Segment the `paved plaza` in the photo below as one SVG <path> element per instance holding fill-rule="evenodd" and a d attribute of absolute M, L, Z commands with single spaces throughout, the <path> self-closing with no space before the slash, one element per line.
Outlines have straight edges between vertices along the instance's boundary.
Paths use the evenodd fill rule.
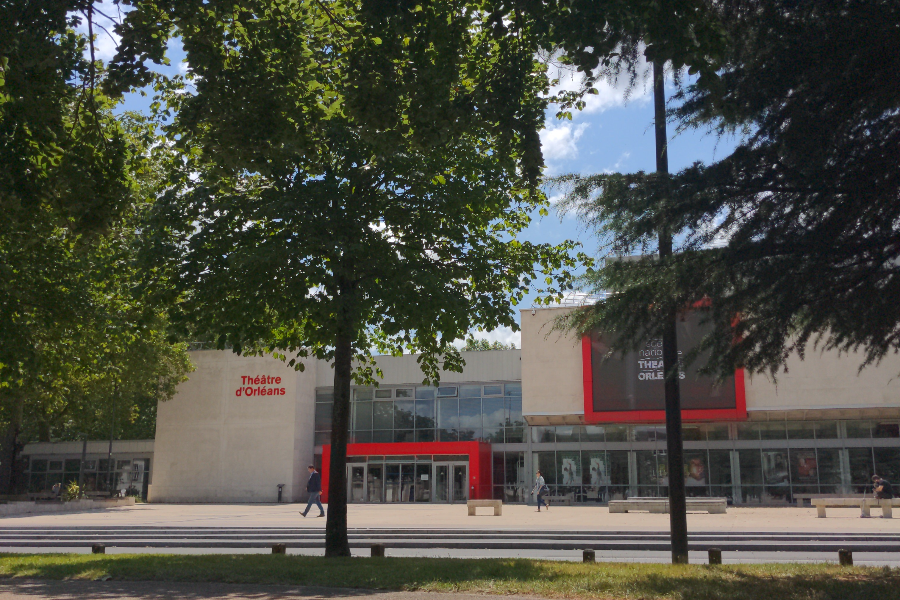
<path fill-rule="evenodd" d="M 476 517 L 468 517 L 466 505 L 402 504 L 384 505 L 358 504 L 348 506 L 349 527 L 356 528 L 502 529 L 539 531 L 572 531 L 579 530 L 632 532 L 669 530 L 669 515 L 642 512 L 610 514 L 606 507 L 573 506 L 554 506 L 548 511 L 536 512 L 535 507 L 523 505 L 503 505 L 503 516 L 493 516 L 490 509 L 480 509 Z M 0 527 L 16 528 L 69 527 L 280 527 L 325 529 L 325 519 L 304 517 L 299 514 L 306 504 L 139 504 L 132 507 L 77 513 L 15 516 L 0 518 Z M 827 519 L 817 518 L 815 507 L 729 507 L 726 514 L 688 513 L 688 531 L 707 532 L 761 532 L 900 533 L 900 519 L 860 518 L 859 508 L 829 509 Z"/>

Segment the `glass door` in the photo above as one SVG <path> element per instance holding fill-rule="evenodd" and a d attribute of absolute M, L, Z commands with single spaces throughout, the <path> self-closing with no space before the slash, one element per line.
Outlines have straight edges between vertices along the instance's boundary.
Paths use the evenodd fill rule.
<path fill-rule="evenodd" d="M 457 464 L 452 466 L 452 502 L 466 502 L 468 499 L 468 489 L 467 464 Z"/>
<path fill-rule="evenodd" d="M 367 502 L 380 503 L 384 502 L 383 469 L 383 465 L 380 464 L 376 465 L 367 465 Z"/>
<path fill-rule="evenodd" d="M 446 463 L 442 464 L 434 463 L 433 491 L 433 502 L 446 503 L 450 503 L 450 465 Z"/>
<path fill-rule="evenodd" d="M 433 502 L 448 503 L 468 501 L 468 463 L 434 463 Z"/>
<path fill-rule="evenodd" d="M 352 503 L 359 503 L 366 502 L 366 465 L 348 465 L 348 501 Z"/>

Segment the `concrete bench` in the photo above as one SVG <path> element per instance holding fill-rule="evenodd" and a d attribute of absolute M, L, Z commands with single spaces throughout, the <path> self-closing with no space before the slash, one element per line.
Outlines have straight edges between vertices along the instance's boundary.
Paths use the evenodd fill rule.
<path fill-rule="evenodd" d="M 804 506 L 804 500 L 824 499 L 843 498 L 852 498 L 861 499 L 867 497 L 865 494 L 847 494 L 833 493 L 827 494 L 793 494 L 793 497 L 796 502 L 797 506 Z"/>
<path fill-rule="evenodd" d="M 900 498 L 896 498 L 889 500 L 881 500 L 873 498 L 834 498 L 812 499 L 811 504 L 817 508 L 817 518 L 826 518 L 826 508 L 854 507 L 859 507 L 861 511 L 861 517 L 871 517 L 871 507 L 881 507 L 884 518 L 892 518 L 892 506 L 900 507 Z"/>
<path fill-rule="evenodd" d="M 669 503 L 668 498 L 642 498 L 636 497 L 623 500 L 609 500 L 609 513 L 626 513 L 630 511 L 648 511 L 652 513 L 669 513 Z M 715 498 L 686 498 L 687 510 L 706 511 L 711 514 L 726 514 L 727 498 L 719 497 Z"/>
<path fill-rule="evenodd" d="M 476 512 L 476 508 L 483 507 L 489 507 L 494 509 L 494 516 L 502 516 L 502 500 L 483 499 L 481 500 L 467 500 L 468 516 L 475 516 Z"/>

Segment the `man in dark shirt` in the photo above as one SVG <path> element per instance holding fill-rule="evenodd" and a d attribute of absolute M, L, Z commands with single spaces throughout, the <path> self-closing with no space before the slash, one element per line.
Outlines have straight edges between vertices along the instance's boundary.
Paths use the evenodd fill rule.
<path fill-rule="evenodd" d="M 893 499 L 893 494 L 892 487 L 889 481 L 875 474 L 873 478 L 875 494 L 876 499 Z"/>
<path fill-rule="evenodd" d="M 320 500 L 320 496 L 322 491 L 321 482 L 321 475 L 318 473 L 313 465 L 309 465 L 308 470 L 310 475 L 307 485 L 307 491 L 309 494 L 308 504 L 305 510 L 301 512 L 302 516 L 306 517 L 313 504 L 317 505 L 320 511 L 319 517 L 324 517 L 325 515 L 324 509 Z"/>

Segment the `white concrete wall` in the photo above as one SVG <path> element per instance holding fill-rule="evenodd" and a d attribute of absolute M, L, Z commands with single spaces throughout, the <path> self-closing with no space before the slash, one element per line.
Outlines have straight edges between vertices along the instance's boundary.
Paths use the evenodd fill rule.
<path fill-rule="evenodd" d="M 277 498 L 277 484 L 285 484 L 283 501 L 299 500 L 305 497 L 305 466 L 312 462 L 313 448 L 315 371 L 311 360 L 305 372 L 298 372 L 271 357 L 240 357 L 228 351 L 207 350 L 191 352 L 191 358 L 197 368 L 188 381 L 180 385 L 174 399 L 159 404 L 150 502 L 274 502 Z M 284 395 L 237 395 L 237 389 L 249 387 L 241 376 L 281 377 L 281 383 L 255 387 L 286 390 Z"/>
<path fill-rule="evenodd" d="M 861 354 L 840 355 L 836 352 L 824 352 L 808 347 L 804 361 L 792 354 L 787 363 L 787 372 L 780 372 L 775 381 L 763 375 L 744 376 L 748 412 L 880 408 L 900 408 L 900 354 L 889 355 L 881 363 L 858 371 L 863 359 Z M 553 320 L 571 309 L 565 308 L 536 309 L 534 316 L 530 309 L 521 311 L 523 408 L 524 416 L 534 424 L 555 423 L 575 423 L 583 414 L 583 381 L 582 350 L 580 338 L 551 330 Z"/>
<path fill-rule="evenodd" d="M 557 331 L 551 331 L 554 319 L 573 309 L 557 308 L 535 309 L 533 316 L 530 309 L 521 311 L 523 411 L 524 417 L 551 417 L 550 421 L 557 421 L 552 417 L 567 417 L 564 422 L 578 422 L 572 418 L 584 417 L 582 350 L 580 338 Z"/>
<path fill-rule="evenodd" d="M 465 361 L 465 366 L 462 373 L 442 371 L 440 377 L 443 383 L 484 382 L 497 381 L 518 381 L 521 377 L 521 350 L 496 350 L 494 351 L 483 351 L 461 352 L 462 356 Z M 417 359 L 418 355 L 407 354 L 399 357 L 385 356 L 376 356 L 376 363 L 383 373 L 382 385 L 421 385 L 424 377 Z M 316 387 L 333 387 L 334 372 L 329 362 L 319 361 L 316 367 Z"/>
<path fill-rule="evenodd" d="M 887 357 L 878 365 L 869 366 L 859 372 L 864 357 L 858 353 L 840 355 L 837 351 L 822 352 L 810 346 L 806 349 L 804 361 L 794 354 L 787 361 L 787 372 L 780 371 L 774 380 L 766 375 L 745 375 L 747 405 L 748 411 L 839 409 L 900 407 L 900 355 L 895 354 Z"/>

